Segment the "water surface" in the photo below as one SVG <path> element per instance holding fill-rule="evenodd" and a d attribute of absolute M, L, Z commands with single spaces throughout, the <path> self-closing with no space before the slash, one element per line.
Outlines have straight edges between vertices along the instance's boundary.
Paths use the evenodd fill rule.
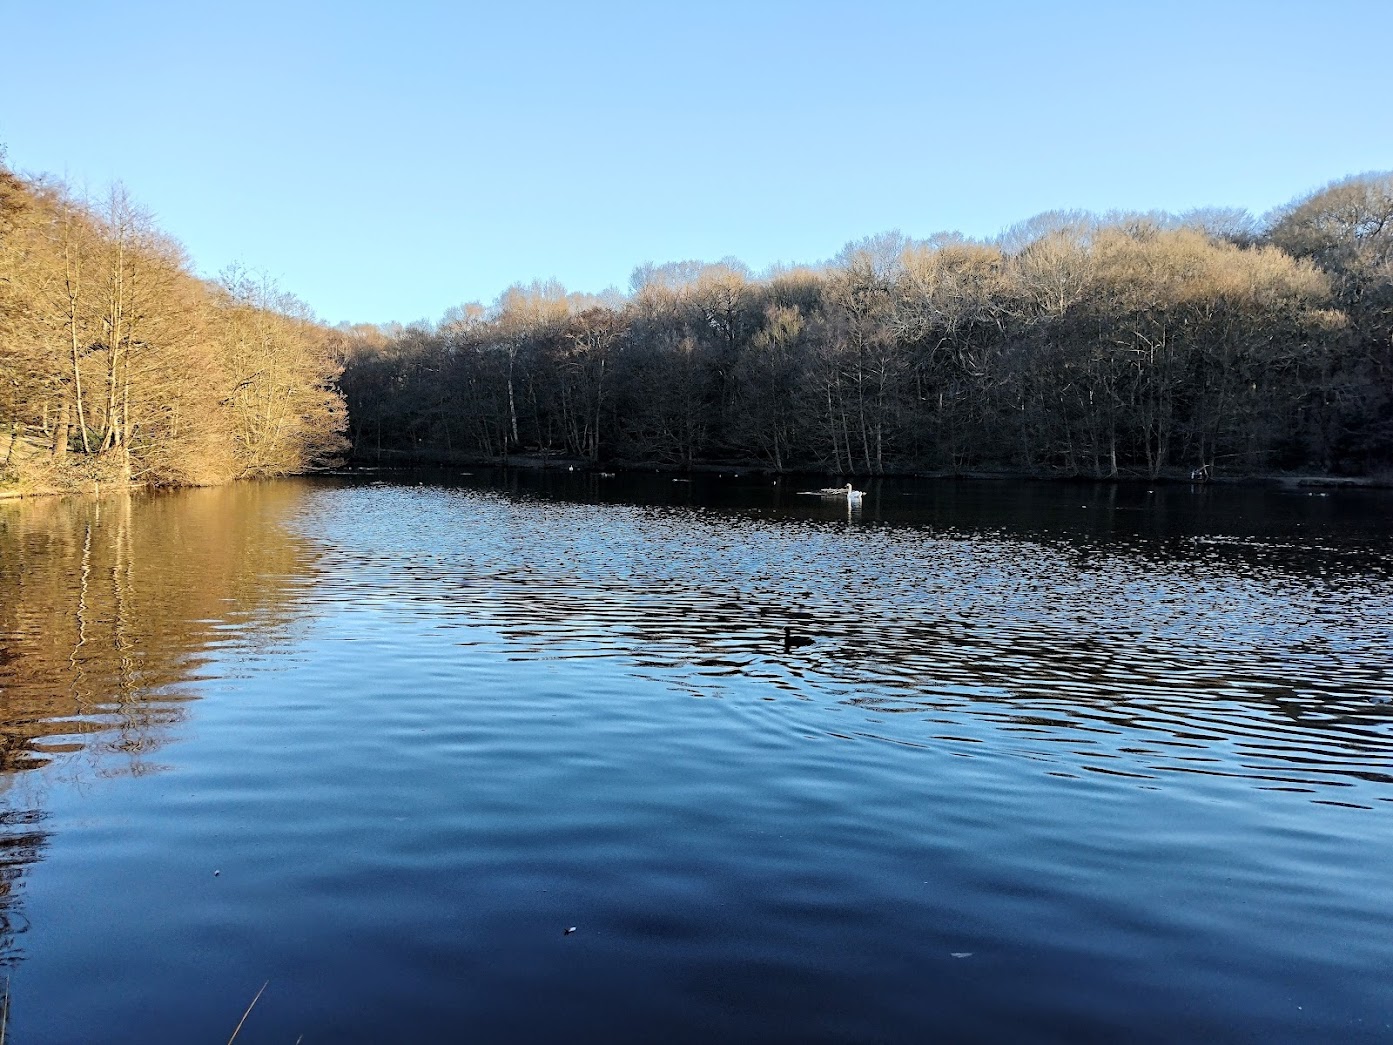
<path fill-rule="evenodd" d="M 237 1040 L 919 1041 L 927 1039 L 1381 1041 L 1393 1036 L 1393 878 L 1393 563 L 1387 494 L 1004 483 L 879 483 L 856 514 L 759 477 L 392 476 L 385 474 L 118 499 L 0 505 L 0 951 L 13 984 L 11 1042 L 224 1041 L 261 984 L 270 982 Z M 785 626 L 813 643 L 786 651 Z"/>

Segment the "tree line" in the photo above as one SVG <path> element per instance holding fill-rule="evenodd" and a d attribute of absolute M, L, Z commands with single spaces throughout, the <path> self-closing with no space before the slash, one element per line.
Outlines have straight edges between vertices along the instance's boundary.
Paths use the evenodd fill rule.
<path fill-rule="evenodd" d="M 1294 202 L 1259 223 L 1244 212 L 1210 209 L 1182 215 L 1050 213 L 984 243 L 951 233 L 916 242 L 893 232 L 851 244 L 830 264 L 753 274 L 740 262 L 647 264 L 634 271 L 629 294 L 575 295 L 552 281 L 512 286 L 493 304 L 453 308 L 438 323 L 343 329 L 344 375 L 354 454 L 361 460 L 505 460 L 516 455 L 561 455 L 591 461 L 690 467 L 701 462 L 757 462 L 774 471 L 813 469 L 845 474 L 996 469 L 1100 477 L 1305 469 L 1360 474 L 1393 466 L 1393 173 L 1350 177 Z"/>
<path fill-rule="evenodd" d="M 264 278 L 233 268 L 213 282 L 196 278 L 186 255 L 118 185 L 99 199 L 83 198 L 55 182 L 21 179 L 0 165 L 0 489 L 70 489 L 99 484 L 191 485 L 304 471 L 344 450 L 345 407 L 338 386 L 339 335 L 315 321 L 308 308 Z"/>
<path fill-rule="evenodd" d="M 921 241 L 889 233 L 852 243 L 831 263 L 754 274 L 740 262 L 646 264 L 635 270 L 628 293 L 575 294 L 552 281 L 513 285 L 492 304 L 453 307 L 438 323 L 327 328 L 273 282 L 233 268 L 213 282 L 194 277 L 187 256 L 119 187 L 93 200 L 46 180 L 20 179 L 0 165 L 0 487 L 69 488 L 93 482 L 185 485 L 308 470 L 342 453 L 346 429 L 359 460 L 511 460 L 521 455 L 684 467 L 719 461 L 846 474 L 996 470 L 1102 477 L 1304 469 L 1364 475 L 1393 467 L 1393 173 L 1362 175 L 1336 182 L 1257 221 L 1242 212 L 1212 209 L 1183 215 L 1053 212 L 1022 223 L 989 242 L 946 233 Z"/>

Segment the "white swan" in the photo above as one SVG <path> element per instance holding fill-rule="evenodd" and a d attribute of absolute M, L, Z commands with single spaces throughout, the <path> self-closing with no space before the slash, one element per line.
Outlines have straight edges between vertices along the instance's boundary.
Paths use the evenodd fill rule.
<path fill-rule="evenodd" d="M 830 488 L 824 488 L 817 492 L 824 497 L 844 497 L 852 501 L 858 501 L 864 496 L 864 492 L 855 490 L 849 481 L 844 487 Z"/>
<path fill-rule="evenodd" d="M 824 488 L 818 490 L 798 491 L 804 495 L 817 496 L 827 499 L 846 499 L 850 505 L 860 505 L 865 492 L 855 490 L 849 481 L 844 487 Z"/>

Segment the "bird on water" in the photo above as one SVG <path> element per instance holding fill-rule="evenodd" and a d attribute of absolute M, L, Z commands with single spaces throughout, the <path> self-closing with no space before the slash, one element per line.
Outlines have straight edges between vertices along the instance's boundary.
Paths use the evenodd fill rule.
<path fill-rule="evenodd" d="M 844 487 L 824 488 L 815 492 L 824 499 L 846 499 L 849 505 L 860 505 L 864 496 L 864 491 L 856 490 L 849 481 Z"/>
<path fill-rule="evenodd" d="M 785 653 L 795 648 L 808 646 L 813 644 L 814 640 L 810 637 L 794 634 L 791 627 L 785 626 L 784 631 L 784 647 Z"/>

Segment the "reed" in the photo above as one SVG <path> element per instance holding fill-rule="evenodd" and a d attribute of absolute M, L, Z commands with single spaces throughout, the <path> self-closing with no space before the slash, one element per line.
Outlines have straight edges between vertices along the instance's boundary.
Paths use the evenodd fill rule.
<path fill-rule="evenodd" d="M 266 988 L 269 984 L 269 980 L 264 983 L 250 1002 L 229 1039 L 228 1040 L 228 1045 L 232 1045 L 239 1033 L 243 1025 Z M 0 1045 L 3 1045 L 3 1037 L 0 1035 Z"/>

